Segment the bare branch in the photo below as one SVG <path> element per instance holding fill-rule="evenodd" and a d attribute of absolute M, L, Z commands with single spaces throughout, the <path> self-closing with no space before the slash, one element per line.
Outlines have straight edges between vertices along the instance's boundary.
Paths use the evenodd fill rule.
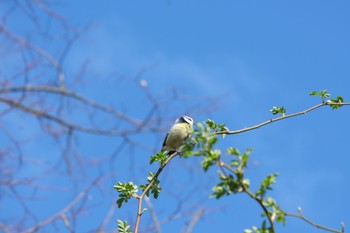
<path fill-rule="evenodd" d="M 64 219 L 66 218 L 66 214 L 70 211 L 76 206 L 78 202 L 82 200 L 101 178 L 102 177 L 98 177 L 90 184 L 81 191 L 68 205 L 58 212 L 52 216 L 40 222 L 33 227 L 22 232 L 25 233 L 33 233 L 46 226 L 50 224 L 51 224 L 58 219 Z"/>
<path fill-rule="evenodd" d="M 101 224 L 99 227 L 96 231 L 96 233 L 103 233 L 107 231 L 105 229 L 106 227 L 113 217 L 113 215 L 115 211 L 116 207 L 115 202 L 113 202 L 110 207 L 110 208 Z"/>
<path fill-rule="evenodd" d="M 36 45 L 30 43 L 29 41 L 19 37 L 11 33 L 5 26 L 0 24 L 0 32 L 16 43 L 24 47 L 26 47 L 35 51 L 40 55 L 48 60 L 53 66 L 56 70 L 58 75 L 58 80 L 60 84 L 60 86 L 64 86 L 65 76 L 61 64 L 55 57 L 44 49 Z"/>
<path fill-rule="evenodd" d="M 74 90 L 74 85 L 84 83 L 91 74 L 88 56 L 83 63 L 72 66 L 75 70 L 65 69 L 64 62 L 69 57 L 71 50 L 82 34 L 89 27 L 75 28 L 55 9 L 63 3 L 55 1 L 35 0 L 15 1 L 5 4 L 4 14 L 0 15 L 0 36 L 3 40 L 0 46 L 1 55 L 5 58 L 1 62 L 0 101 L 0 135 L 6 142 L 0 150 L 1 174 L 4 178 L 0 180 L 6 189 L 10 190 L 10 198 L 17 200 L 24 216 L 4 216 L 2 220 L 9 222 L 0 224 L 1 230 L 11 231 L 14 225 L 16 233 L 28 229 L 26 232 L 41 231 L 52 226 L 71 232 L 76 231 L 78 219 L 86 208 L 87 195 L 80 188 L 81 177 L 88 178 L 82 174 L 108 173 L 105 168 L 111 166 L 109 177 L 114 180 L 114 175 L 120 171 L 113 167 L 119 167 L 123 158 L 117 157 L 118 153 L 124 153 L 125 148 L 147 151 L 155 151 L 157 146 L 150 146 L 139 138 L 142 133 L 151 133 L 155 136 L 164 129 L 160 127 L 169 119 L 162 115 L 165 111 L 170 119 L 174 113 L 167 110 L 181 101 L 183 96 L 178 93 L 174 96 L 166 90 L 161 91 L 161 98 L 149 88 L 147 80 L 143 77 L 145 73 L 157 67 L 158 63 L 143 68 L 128 80 L 136 84 L 139 92 L 144 95 L 140 98 L 144 108 L 133 115 L 129 114 L 124 110 L 92 99 Z M 45 195 L 45 201 L 50 202 L 53 196 L 48 196 L 47 189 L 65 190 L 67 184 L 76 188 L 71 192 L 75 199 L 58 213 L 40 222 L 39 213 L 28 202 L 40 197 L 39 193 Z M 103 139 L 95 136 L 106 136 L 119 145 L 115 153 L 109 153 L 113 148 L 98 145 L 94 149 L 93 156 L 85 149 L 87 140 Z M 64 187 L 47 187 L 45 178 L 63 175 L 61 179 L 65 181 Z M 197 114 L 207 105 L 212 107 L 212 103 L 186 96 L 186 101 L 195 100 L 193 105 Z M 115 206 L 112 206 L 106 214 L 99 229 L 104 232 L 113 216 Z M 42 146 L 40 140 L 47 135 L 51 136 L 56 144 Z M 19 31 L 17 26 L 9 23 L 13 18 L 27 21 Z M 17 186 L 26 186 L 25 192 L 16 192 Z M 130 170 L 134 169 L 133 156 L 130 156 Z M 33 173 L 26 172 L 32 169 L 38 172 L 37 179 Z M 28 221 L 33 221 L 38 224 L 32 227 Z M 66 167 L 66 171 L 60 169 L 62 162 Z M 37 120 L 42 131 L 33 123 Z M 96 91 L 95 85 L 88 92 Z M 110 75 L 117 72 L 106 70 Z M 31 152 L 28 148 L 35 148 L 35 152 Z M 100 191 L 106 194 L 106 187 Z M 17 124 L 12 124 L 14 118 Z M 26 195 L 32 195 L 27 200 Z M 183 107 L 183 111 L 189 110 Z M 27 222 L 28 216 L 32 216 Z"/>
<path fill-rule="evenodd" d="M 201 208 L 203 209 L 200 209 L 196 212 L 195 213 L 192 217 L 185 232 L 186 233 L 192 233 L 194 229 L 195 226 L 205 212 L 205 209 Z"/>
<path fill-rule="evenodd" d="M 144 198 L 149 211 L 151 215 L 151 219 L 152 218 L 155 230 L 156 233 L 161 233 L 161 229 L 159 220 L 158 219 L 152 204 L 149 197 L 145 196 Z"/>
<path fill-rule="evenodd" d="M 256 125 L 242 129 L 238 130 L 230 131 L 225 131 L 215 132 L 215 134 L 236 134 L 252 130 L 257 129 L 261 127 L 269 124 L 275 122 L 289 118 L 301 115 L 306 115 L 307 113 L 312 111 L 318 108 L 329 105 L 337 105 L 341 106 L 350 105 L 350 102 L 346 102 L 340 103 L 332 102 L 328 101 L 314 106 L 310 108 L 303 111 L 290 114 L 286 115 L 271 119 Z"/>
<path fill-rule="evenodd" d="M 118 111 L 114 108 L 109 107 L 99 104 L 96 102 L 92 100 L 86 98 L 74 92 L 70 91 L 65 88 L 61 87 L 47 86 L 39 86 L 25 85 L 27 86 L 9 87 L 1 88 L 0 93 L 4 93 L 27 92 L 45 92 L 50 93 L 67 96 L 72 98 L 94 108 L 102 111 L 103 112 L 108 113 L 120 119 L 135 125 L 139 126 L 143 124 L 143 121 L 137 120 L 139 119 L 132 118 L 126 115 L 120 111 Z"/>
<path fill-rule="evenodd" d="M 298 218 L 319 229 L 320 229 L 331 232 L 336 233 L 344 233 L 345 231 L 345 227 L 344 223 L 341 223 L 341 228 L 343 229 L 339 230 L 335 229 L 318 224 L 303 216 L 301 209 L 299 207 L 298 211 L 299 213 L 297 214 L 284 212 L 284 213 L 286 216 Z"/>
<path fill-rule="evenodd" d="M 92 134 L 114 135 L 123 135 L 127 132 L 129 133 L 132 131 L 128 130 L 106 130 L 94 128 L 86 127 L 71 123 L 62 119 L 61 117 L 57 117 L 44 111 L 35 109 L 22 104 L 16 101 L 10 99 L 2 98 L 0 96 L 0 102 L 4 103 L 10 106 L 14 107 L 31 114 L 39 118 L 40 119 L 46 119 L 54 122 L 69 129 L 73 129 L 79 131 Z"/>

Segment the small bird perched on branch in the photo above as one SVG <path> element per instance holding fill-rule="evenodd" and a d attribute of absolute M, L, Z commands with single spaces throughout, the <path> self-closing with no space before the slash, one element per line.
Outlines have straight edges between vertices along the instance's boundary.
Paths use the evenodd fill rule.
<path fill-rule="evenodd" d="M 162 151 L 168 151 L 168 154 L 173 154 L 174 152 L 178 152 L 179 148 L 183 145 L 184 141 L 190 137 L 190 131 L 192 130 L 194 122 L 192 118 L 188 116 L 182 116 L 178 118 L 177 118 L 173 126 L 171 127 L 164 140 L 162 148 Z"/>

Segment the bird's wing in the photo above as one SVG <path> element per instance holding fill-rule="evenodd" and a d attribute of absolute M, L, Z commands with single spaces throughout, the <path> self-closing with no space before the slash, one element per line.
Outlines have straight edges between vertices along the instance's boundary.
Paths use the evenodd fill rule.
<path fill-rule="evenodd" d="M 191 137 L 191 134 L 189 133 L 187 133 L 183 140 L 185 141 L 186 140 Z"/>
<path fill-rule="evenodd" d="M 166 144 L 166 143 L 169 133 L 167 133 L 164 140 L 162 147 L 163 148 Z"/>

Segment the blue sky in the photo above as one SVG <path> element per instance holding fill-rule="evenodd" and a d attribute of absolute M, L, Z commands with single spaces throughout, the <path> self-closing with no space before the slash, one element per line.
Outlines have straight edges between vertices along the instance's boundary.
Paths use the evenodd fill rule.
<path fill-rule="evenodd" d="M 344 1 L 188 1 L 79 1 L 66 2 L 56 10 L 77 26 L 93 25 L 72 48 L 65 60 L 64 67 L 68 74 L 73 74 L 88 56 L 90 61 L 85 86 L 75 86 L 77 91 L 102 103 L 120 107 L 136 117 L 143 117 L 148 109 L 143 103 L 143 97 L 136 87 L 127 87 L 128 83 L 118 82 L 113 78 L 116 72 L 132 77 L 145 67 L 152 67 L 141 77 L 148 82 L 150 90 L 160 96 L 174 86 L 182 88 L 184 94 L 201 98 L 218 98 L 217 109 L 210 113 L 203 114 L 194 109 L 188 113 L 183 110 L 193 102 L 175 103 L 162 113 L 167 117 L 186 113 L 194 117 L 196 121 L 204 121 L 209 117 L 220 123 L 225 123 L 232 130 L 251 126 L 273 117 L 269 111 L 274 106 L 284 106 L 288 113 L 304 110 L 319 103 L 319 98 L 307 95 L 312 91 L 327 89 L 333 98 L 340 94 L 346 100 L 350 100 L 350 47 L 349 16 L 350 2 Z M 350 108 L 346 107 L 336 111 L 326 108 L 319 109 L 306 115 L 281 121 L 250 132 L 226 137 L 219 145 L 222 150 L 230 145 L 243 151 L 247 148 L 254 148 L 247 174 L 252 180 L 252 186 L 257 188 L 259 180 L 270 173 L 278 172 L 280 176 L 271 194 L 285 211 L 296 212 L 300 206 L 306 216 L 318 223 L 339 229 L 341 220 L 350 225 L 350 188 L 347 179 L 350 175 L 349 164 Z M 239 232 L 261 222 L 259 207 L 244 195 L 226 197 L 218 201 L 208 198 L 211 188 L 216 180 L 216 167 L 206 174 L 201 170 L 199 158 L 181 159 L 177 158 L 160 177 L 164 187 L 159 200 L 151 201 L 161 220 L 170 214 L 177 204 L 176 197 L 188 193 L 189 199 L 184 201 L 184 210 L 202 207 L 209 210 L 196 226 L 194 232 Z M 138 151 L 135 155 L 125 149 L 116 159 L 116 181 L 143 180 L 148 166 L 148 151 Z M 79 141 L 79 152 L 86 156 L 96 158 L 105 156 L 116 148 L 119 138 L 101 138 L 96 141 L 87 135 L 82 135 Z M 106 196 L 96 191 L 90 197 L 102 206 L 84 216 L 87 221 L 79 227 L 83 232 L 101 219 L 110 203 L 115 201 L 117 195 L 112 189 Z M 278 226 L 278 232 L 321 232 L 299 220 L 288 218 L 286 227 Z M 162 232 L 181 232 L 188 219 L 180 218 L 162 226 Z M 132 221 L 135 205 L 131 201 L 125 209 L 115 211 L 114 218 Z M 63 193 L 50 210 L 39 212 L 42 218 L 57 210 L 72 197 Z M 51 153 L 53 159 L 47 162 L 53 164 L 59 159 L 53 142 L 45 144 L 45 151 Z M 135 138 L 160 146 L 164 131 L 157 138 L 141 135 Z M 40 157 L 44 156 L 42 144 L 38 142 L 30 148 Z M 13 18 L 13 27 L 24 31 L 23 18 Z M 56 182 L 63 186 L 67 181 L 54 177 L 46 183 Z M 29 168 L 21 170 L 22 176 L 35 172 Z M 49 192 L 47 200 L 51 200 L 56 192 Z M 108 181 L 105 188 L 113 187 L 113 181 Z M 165 128 L 170 127 L 171 122 L 163 122 Z M 113 220 L 108 228 L 113 229 L 116 225 Z M 87 175 L 92 178 L 98 169 Z"/>

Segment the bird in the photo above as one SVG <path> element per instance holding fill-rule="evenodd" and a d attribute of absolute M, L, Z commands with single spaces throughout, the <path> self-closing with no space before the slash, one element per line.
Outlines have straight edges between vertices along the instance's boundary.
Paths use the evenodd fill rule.
<path fill-rule="evenodd" d="M 192 118 L 188 116 L 180 116 L 182 117 L 177 118 L 175 122 L 166 135 L 161 150 L 162 152 L 167 151 L 168 155 L 172 154 L 176 152 L 180 152 L 179 148 L 183 145 L 184 141 L 190 137 L 190 133 L 193 127 L 194 122 Z"/>

